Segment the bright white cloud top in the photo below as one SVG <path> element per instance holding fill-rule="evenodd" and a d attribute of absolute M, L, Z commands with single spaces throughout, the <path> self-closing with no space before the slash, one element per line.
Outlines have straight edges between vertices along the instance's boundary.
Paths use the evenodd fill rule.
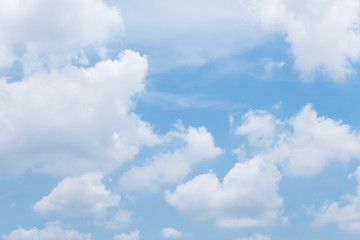
<path fill-rule="evenodd" d="M 311 105 L 307 104 L 298 114 L 285 121 L 277 120 L 270 114 L 262 111 L 250 111 L 243 116 L 243 122 L 236 130 L 236 134 L 248 136 L 250 144 L 256 148 L 261 149 L 266 158 L 273 162 L 281 163 L 285 168 L 287 173 L 300 176 L 311 176 L 319 173 L 328 162 L 334 161 L 347 162 L 352 159 L 360 159 L 360 136 L 359 132 L 354 130 L 348 125 L 344 124 L 340 121 L 336 121 L 330 118 L 322 116 L 319 117 Z"/>
<path fill-rule="evenodd" d="M 355 177 L 357 181 L 356 195 L 348 195 L 342 196 L 342 201 L 338 201 L 330 203 L 326 203 L 319 212 L 315 214 L 315 225 L 336 224 L 340 230 L 356 233 L 360 232 L 359 225 L 360 227 L 360 213 L 359 209 L 360 199 L 360 185 L 359 187 L 360 179 L 360 168 L 357 168 L 356 172 L 348 176 Z"/>
<path fill-rule="evenodd" d="M 85 69 L 71 66 L 49 72 L 40 72 L 29 76 L 21 81 L 13 83 L 1 82 L 1 115 L 0 119 L 2 136 L 0 142 L 0 147 L 2 154 L 1 168 L 3 173 L 18 173 L 30 169 L 55 175 L 65 176 L 79 174 L 97 170 L 108 171 L 132 159 L 142 145 L 152 146 L 161 143 L 160 137 L 154 134 L 150 125 L 131 112 L 133 105 L 132 98 L 143 91 L 144 87 L 143 83 L 147 68 L 147 60 L 131 50 L 120 54 L 118 60 L 108 60 L 97 63 L 94 67 Z"/>
<path fill-rule="evenodd" d="M 174 228 L 165 228 L 161 230 L 161 235 L 162 233 L 163 238 L 167 238 L 167 239 L 171 238 L 173 239 L 180 238 L 183 234 L 184 233 L 180 232 Z"/>
<path fill-rule="evenodd" d="M 158 0 L 151 1 L 97 0 L 0 0 L 0 238 L 4 240 L 39 239 L 91 240 L 189 239 L 287 240 L 292 239 L 357 240 L 360 233 L 359 190 L 360 180 L 360 114 L 356 107 L 360 101 L 359 88 L 360 30 L 359 26 L 360 4 L 357 0 L 302 0 L 228 0 L 224 1 Z"/>
<path fill-rule="evenodd" d="M 177 140 L 179 139 L 185 142 L 185 146 L 181 147 L 170 153 L 161 153 L 153 157 L 154 161 L 139 167 L 133 167 L 128 171 L 124 173 L 120 180 L 123 187 L 130 189 L 140 189 L 142 188 L 150 190 L 155 190 L 159 189 L 159 185 L 170 183 L 177 183 L 184 179 L 185 176 L 190 172 L 192 165 L 206 160 L 210 160 L 218 157 L 221 153 L 221 149 L 215 146 L 214 140 L 211 134 L 204 127 L 196 128 L 190 127 L 186 130 L 182 125 L 178 125 L 178 131 L 170 132 L 168 137 Z"/>
<path fill-rule="evenodd" d="M 86 65 L 88 61 L 83 48 L 88 47 L 93 47 L 101 51 L 104 44 L 112 38 L 120 34 L 123 30 L 123 23 L 118 9 L 107 5 L 101 0 L 79 1 L 54 1 L 50 2 L 41 0 L 24 1 L 20 0 L 11 1 L 5 0 L 0 2 L 0 20 L 2 23 L 0 27 L 0 32 L 2 37 L 0 41 L 1 51 L 7 58 L 0 66 L 7 67 L 15 60 L 19 60 L 24 64 L 25 72 L 32 72 L 44 66 L 51 67 L 60 66 L 69 62 L 74 61 Z M 12 50 L 17 45 L 22 47 L 23 51 L 17 53 Z"/>
<path fill-rule="evenodd" d="M 217 226 L 224 228 L 238 228 L 270 225 L 281 219 L 280 208 L 282 205 L 283 200 L 277 193 L 278 188 L 277 184 L 281 178 L 280 172 L 273 166 L 266 163 L 261 157 L 258 157 L 243 163 L 237 163 L 227 174 L 221 184 L 215 174 L 211 172 L 207 174 L 199 175 L 192 180 L 177 187 L 175 192 L 166 192 L 166 199 L 170 205 L 174 206 L 179 212 L 194 215 L 199 218 L 204 218 L 215 217 Z"/>
<path fill-rule="evenodd" d="M 119 205 L 120 200 L 120 196 L 111 192 L 110 190 L 106 190 L 106 188 L 102 181 L 103 176 L 99 173 L 92 173 L 74 178 L 66 178 L 59 183 L 51 192 L 49 195 L 44 197 L 33 206 L 33 210 L 38 213 L 45 214 L 51 212 L 56 212 L 62 214 L 73 215 L 75 216 L 80 215 L 95 215 L 103 213 L 107 208 Z"/>

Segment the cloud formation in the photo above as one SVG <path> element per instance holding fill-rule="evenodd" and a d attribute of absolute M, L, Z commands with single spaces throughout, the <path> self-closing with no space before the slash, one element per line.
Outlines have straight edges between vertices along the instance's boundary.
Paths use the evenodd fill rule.
<path fill-rule="evenodd" d="M 44 197 L 39 201 L 33 205 L 33 210 L 38 213 L 45 214 L 53 212 L 66 215 L 75 216 L 83 216 L 103 214 L 107 208 L 117 206 L 120 201 L 120 196 L 111 192 L 112 191 L 106 189 L 106 187 L 102 182 L 103 175 L 99 173 L 90 173 L 79 177 L 66 178 L 59 183 L 51 192 L 50 194 Z"/>
<path fill-rule="evenodd" d="M 357 187 L 355 195 L 348 195 L 342 196 L 342 201 L 330 202 L 332 203 L 327 202 L 322 208 L 319 212 L 315 213 L 314 226 L 322 226 L 328 224 L 336 224 L 340 230 L 355 233 L 360 233 L 360 167 L 358 167 L 355 173 L 351 175 L 356 178 L 357 182 Z"/>
<path fill-rule="evenodd" d="M 31 230 L 26 230 L 21 227 L 18 228 L 7 235 L 3 235 L 3 240 L 27 240 L 31 239 L 42 240 L 50 240 L 48 239 L 55 240 L 92 240 L 91 234 L 84 234 L 74 230 L 62 229 L 60 222 L 52 222 L 45 224 L 45 229 L 39 229 L 36 227 L 29 229 Z"/>
<path fill-rule="evenodd" d="M 280 209 L 282 205 L 282 198 L 277 194 L 278 188 L 278 183 L 281 179 L 281 175 L 275 166 L 268 163 L 260 157 L 256 157 L 248 161 L 236 163 L 234 167 L 227 173 L 221 183 L 218 178 L 214 173 L 202 174 L 183 184 L 178 185 L 174 192 L 166 192 L 165 197 L 168 203 L 173 206 L 181 213 L 191 215 L 201 219 L 210 218 L 216 218 L 216 223 L 219 227 L 226 228 L 237 228 L 261 226 L 269 225 L 279 221 L 283 221 Z"/>
<path fill-rule="evenodd" d="M 110 171 L 133 158 L 138 152 L 141 146 L 152 146 L 161 143 L 160 137 L 153 133 L 150 124 L 141 120 L 139 116 L 132 112 L 134 106 L 133 97 L 144 92 L 144 80 L 147 70 L 147 59 L 134 52 L 129 50 L 119 54 L 118 59 L 101 61 L 91 68 L 83 68 L 71 66 L 48 72 L 42 71 L 31 75 L 18 82 L 8 83 L 4 80 L 0 81 L 0 131 L 3 133 L 0 138 L 0 172 L 8 174 L 17 174 L 29 169 L 38 172 L 42 172 L 59 176 L 77 175 L 93 171 Z"/>
<path fill-rule="evenodd" d="M 330 75 L 333 79 L 338 81 L 343 79 L 354 71 L 352 63 L 358 61 L 360 57 L 360 48 L 358 43 L 360 42 L 360 34 L 358 24 L 359 20 L 360 6 L 359 2 L 355 0 L 332 0 L 328 1 L 316 0 L 308 0 L 299 2 L 295 0 L 259 0 L 254 1 L 258 14 L 262 23 L 270 27 L 275 31 L 285 32 L 286 36 L 286 40 L 291 44 L 290 50 L 295 59 L 295 67 L 301 72 L 302 76 L 305 80 L 311 80 L 316 72 L 323 71 Z"/>
<path fill-rule="evenodd" d="M 174 228 L 165 228 L 161 230 L 161 235 L 162 233 L 163 238 L 171 238 L 175 239 L 180 238 L 183 234 L 184 233 L 180 232 Z"/>
<path fill-rule="evenodd" d="M 349 126 L 343 123 L 324 116 L 318 116 L 312 105 L 308 104 L 290 119 L 282 121 L 277 119 L 269 113 L 262 111 L 252 110 L 243 116 L 242 123 L 236 128 L 236 133 L 240 135 L 246 135 L 249 139 L 250 145 L 254 147 L 256 154 L 261 154 L 269 161 L 281 165 L 288 174 L 300 176 L 312 176 L 318 174 L 326 164 L 332 161 L 348 162 L 352 159 L 360 159 L 360 134 Z"/>
<path fill-rule="evenodd" d="M 0 41 L 0 53 L 4 53 L 5 61 L 1 61 L 0 67 L 9 67 L 16 59 L 22 64 L 26 73 L 30 73 L 44 67 L 49 68 L 58 67 L 71 62 L 83 64 L 87 64 L 87 58 L 84 52 L 88 48 L 93 48 L 100 52 L 111 38 L 120 34 L 123 30 L 123 24 L 122 19 L 117 8 L 108 6 L 101 0 L 82 0 L 78 1 L 64 0 L 55 0 L 50 2 L 45 0 L 5 0 L 0 2 L 0 34 L 2 37 Z M 14 51 L 15 47 L 23 50 L 21 51 Z"/>
<path fill-rule="evenodd" d="M 227 173 L 222 182 L 213 172 L 200 175 L 185 183 L 178 185 L 174 192 L 167 191 L 165 197 L 168 203 L 177 209 L 181 213 L 193 216 L 200 219 L 215 218 L 218 226 L 224 228 L 236 228 L 262 226 L 288 221 L 282 214 L 282 199 L 278 194 L 279 183 L 283 174 L 302 176 L 312 176 L 318 174 L 326 164 L 332 161 L 347 162 L 355 158 L 360 159 L 360 135 L 349 126 L 340 121 L 336 121 L 328 117 L 319 116 L 309 103 L 292 117 L 282 121 L 266 111 L 252 110 L 242 116 L 241 123 L 234 128 L 236 134 L 248 137 L 247 148 L 243 146 L 233 151 L 242 157 L 239 162 Z"/>
<path fill-rule="evenodd" d="M 183 179 L 190 171 L 192 166 L 200 162 L 213 159 L 220 155 L 222 151 L 219 147 L 215 146 L 215 142 L 211 134 L 203 127 L 196 128 L 192 127 L 185 129 L 182 125 L 178 125 L 178 131 L 169 132 L 168 137 L 177 145 L 185 145 L 181 147 L 178 147 L 174 152 L 162 153 L 155 155 L 150 162 L 146 163 L 142 166 L 135 166 L 123 174 L 120 181 L 121 185 L 125 188 L 134 190 L 139 189 L 157 190 L 161 185 L 169 183 L 177 183 Z"/>
<path fill-rule="evenodd" d="M 149 3 L 143 0 L 130 1 L 111 1 L 122 9 L 128 29 L 125 40 L 133 47 L 141 46 L 148 52 L 156 66 L 162 70 L 173 67 L 188 65 L 200 65 L 212 60 L 227 56 L 235 52 L 240 54 L 257 47 L 261 43 L 273 39 L 274 34 L 280 33 L 290 45 L 289 49 L 295 60 L 295 67 L 300 73 L 303 79 L 308 81 L 313 79 L 319 72 L 329 75 L 332 80 L 341 81 L 355 71 L 353 63 L 358 62 L 360 57 L 360 32 L 358 27 L 360 8 L 360 4 L 355 0 L 332 0 L 328 1 L 318 0 L 308 0 L 300 2 L 296 0 L 256 0 L 252 1 L 244 0 L 231 0 L 224 3 L 215 0 L 187 1 L 174 0 L 170 2 L 160 1 Z M 266 69 L 270 70 L 274 67 L 282 68 L 283 62 L 267 64 Z M 163 56 L 167 56 L 165 62 Z M 143 18 L 138 18 L 139 14 Z"/>

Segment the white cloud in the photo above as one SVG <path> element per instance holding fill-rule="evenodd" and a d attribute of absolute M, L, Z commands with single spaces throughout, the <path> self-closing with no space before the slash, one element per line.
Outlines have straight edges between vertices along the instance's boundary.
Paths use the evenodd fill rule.
<path fill-rule="evenodd" d="M 270 240 L 272 239 L 268 236 L 259 234 L 254 234 L 253 236 L 245 238 L 240 238 L 236 240 Z"/>
<path fill-rule="evenodd" d="M 165 153 L 161 153 L 154 156 L 151 162 L 146 163 L 142 166 L 137 166 L 133 167 L 122 175 L 120 182 L 123 187 L 129 189 L 142 189 L 157 190 L 160 185 L 168 183 L 176 183 L 180 181 L 190 172 L 192 165 L 197 163 L 215 158 L 221 154 L 221 149 L 215 146 L 215 142 L 211 134 L 203 127 L 198 128 L 190 127 L 186 129 L 182 126 L 178 126 L 179 131 L 170 132 L 168 137 L 178 144 L 182 141 L 185 142 L 185 146 L 178 148 L 173 152 Z"/>
<path fill-rule="evenodd" d="M 38 213 L 45 214 L 53 212 L 73 216 L 82 216 L 103 214 L 107 208 L 117 206 L 120 201 L 120 196 L 111 192 L 112 191 L 106 189 L 106 187 L 102 182 L 103 175 L 99 173 L 91 173 L 78 177 L 66 178 L 59 183 L 51 192 L 50 194 L 44 197 L 39 201 L 33 205 L 33 210 Z"/>
<path fill-rule="evenodd" d="M 311 105 L 306 105 L 298 114 L 288 121 L 293 131 L 281 133 L 278 144 L 269 155 L 271 159 L 285 162 L 287 172 L 296 175 L 304 175 L 306 176 L 318 174 L 326 164 L 331 161 L 337 161 L 346 162 L 354 158 L 360 158 L 360 138 L 359 133 L 352 130 L 349 125 L 344 124 L 340 121 L 336 121 L 330 118 L 322 116 L 318 117 L 316 112 Z"/>
<path fill-rule="evenodd" d="M 219 227 L 226 228 L 236 228 L 262 226 L 270 225 L 282 220 L 280 209 L 282 205 L 282 198 L 277 194 L 278 184 L 282 176 L 275 166 L 270 164 L 259 156 L 247 161 L 238 163 L 225 175 L 222 184 L 214 173 L 202 174 L 187 182 L 178 186 L 174 192 L 166 192 L 165 197 L 168 203 L 173 206 L 181 213 L 191 215 L 201 219 L 208 218 L 216 218 L 216 223 Z"/>
<path fill-rule="evenodd" d="M 77 175 L 93 171 L 110 171 L 127 161 L 132 159 L 143 145 L 152 146 L 161 142 L 160 138 L 153 133 L 150 125 L 132 112 L 134 105 L 133 97 L 144 92 L 144 80 L 147 70 L 147 59 L 132 51 L 126 51 L 118 55 L 120 59 L 103 61 L 90 68 L 81 68 L 70 66 L 48 72 L 40 72 L 28 76 L 19 82 L 7 83 L 4 79 L 0 83 L 0 133 L 0 172 L 8 174 L 20 173 L 28 169 L 60 176 Z"/>
<path fill-rule="evenodd" d="M 131 1 L 119 0 L 121 1 L 107 0 L 107 1 L 120 7 L 127 26 L 127 32 L 125 40 L 131 47 L 141 48 L 147 51 L 156 68 L 161 71 L 169 67 L 188 65 L 201 65 L 212 59 L 220 58 L 230 54 L 244 52 L 272 38 L 274 33 L 284 33 L 285 38 L 290 44 L 290 51 L 295 59 L 295 68 L 299 70 L 304 80 L 310 80 L 317 72 L 322 71 L 327 73 L 335 80 L 339 81 L 355 71 L 352 64 L 358 61 L 360 56 L 360 33 L 358 25 L 360 9 L 360 3 L 356 0 L 308 0 L 304 1 L 290 0 L 239 0 L 230 0 L 225 3 L 216 0 L 180 1 L 182 0 L 165 1 L 157 0 L 150 3 L 143 0 Z M 269 70 L 275 67 L 281 68 L 284 62 L 270 62 L 265 68 Z"/>
<path fill-rule="evenodd" d="M 276 31 L 284 31 L 287 35 L 286 40 L 291 43 L 290 49 L 295 58 L 295 65 L 297 69 L 301 71 L 303 78 L 307 80 L 311 79 L 315 72 L 319 70 L 325 70 L 334 80 L 341 80 L 354 71 L 351 63 L 358 61 L 360 56 L 360 34 L 358 25 L 359 19 L 360 5 L 358 1 L 354 0 L 332 0 L 328 1 L 318 0 L 308 0 L 304 1 L 290 0 L 260 0 L 255 2 L 258 4 L 258 14 L 265 25 L 271 26 Z"/>
<path fill-rule="evenodd" d="M 60 222 L 52 222 L 45 224 L 45 229 L 39 229 L 35 227 L 29 230 L 26 230 L 21 227 L 18 228 L 7 235 L 3 235 L 3 240 L 30 240 L 28 239 L 37 240 L 50 240 L 48 239 L 55 240 L 92 240 L 91 234 L 86 234 L 80 233 L 74 230 L 68 230 L 62 228 Z"/>
<path fill-rule="evenodd" d="M 347 195 L 343 196 L 342 199 L 344 200 L 330 203 L 326 203 L 319 212 L 315 214 L 314 226 L 320 226 L 328 224 L 336 224 L 340 230 L 356 233 L 360 233 L 360 168 L 359 166 L 354 174 L 356 178 L 358 183 L 357 190 L 355 195 Z"/>
<path fill-rule="evenodd" d="M 116 235 L 111 239 L 114 240 L 139 240 L 140 238 L 140 233 L 137 229 L 136 231 L 132 232 L 129 234 L 120 234 Z"/>
<path fill-rule="evenodd" d="M 251 110 L 242 117 L 242 122 L 236 129 L 236 134 L 248 136 L 253 158 L 247 161 L 243 146 L 233 151 L 243 161 L 238 163 L 227 173 L 222 183 L 213 172 L 197 176 L 192 180 L 178 186 L 174 192 L 167 192 L 165 197 L 169 204 L 173 206 L 181 213 L 192 215 L 198 218 L 215 218 L 218 227 L 230 228 L 263 226 L 282 221 L 287 221 L 281 215 L 282 198 L 277 194 L 278 184 L 282 176 L 277 167 L 281 166 L 285 174 L 304 176 L 311 176 L 319 173 L 328 162 L 333 161 L 346 162 L 354 158 L 360 158 L 360 135 L 349 126 L 327 117 L 319 117 L 311 105 L 306 105 L 301 111 L 289 119 L 281 121 L 265 111 Z"/>
<path fill-rule="evenodd" d="M 295 67 L 301 72 L 304 79 L 310 79 L 318 70 L 323 70 L 336 80 L 343 79 L 354 71 L 352 64 L 358 61 L 360 56 L 360 48 L 357 44 L 360 40 L 359 28 L 357 24 L 359 20 L 360 4 L 355 0 L 332 0 L 328 1 L 318 0 L 311 1 L 281 0 L 229 1 L 225 4 L 214 0 L 185 1 L 175 0 L 170 2 L 158 0 L 149 3 L 143 0 L 131 1 L 98 0 L 64 1 L 56 0 L 49 2 L 45 0 L 5 0 L 0 3 L 0 34 L 2 38 L 0 42 L 1 67 L 9 67 L 16 58 L 24 65 L 25 73 L 31 73 L 39 68 L 61 66 L 69 62 L 87 64 L 87 51 L 94 48 L 103 57 L 109 49 L 106 43 L 123 32 L 123 20 L 119 13 L 120 8 L 125 19 L 127 27 L 124 41 L 127 46 L 145 51 L 150 55 L 156 69 L 163 71 L 169 67 L 188 65 L 201 65 L 212 59 L 220 58 L 235 52 L 240 53 L 250 49 L 263 42 L 274 32 L 282 32 L 286 34 L 286 40 L 291 44 L 290 49 L 295 58 Z M 269 70 L 275 67 L 281 68 L 285 62 L 269 61 L 265 68 Z"/>
<path fill-rule="evenodd" d="M 97 217 L 95 221 L 96 224 L 102 226 L 103 226 L 108 229 L 119 229 L 130 223 L 132 220 L 132 213 L 124 210 L 119 210 L 115 212 L 112 211 L 107 213 L 107 214 L 100 216 Z"/>
<path fill-rule="evenodd" d="M 163 238 L 175 238 L 173 239 L 179 238 L 184 234 L 173 228 L 165 228 L 161 230 L 161 235 L 162 233 Z"/>
<path fill-rule="evenodd" d="M 237 128 L 242 130 L 237 133 L 249 136 L 249 140 L 266 159 L 284 166 L 286 173 L 302 176 L 311 176 L 319 173 L 328 162 L 333 161 L 337 161 L 346 162 L 354 158 L 360 158 L 360 137 L 359 133 L 351 129 L 349 125 L 344 124 L 340 121 L 336 121 L 330 118 L 322 116 L 319 116 L 309 103 L 297 114 L 288 120 L 282 121 L 276 120 L 273 116 L 266 112 L 259 116 L 254 117 L 254 111 L 245 114 L 243 124 Z M 264 150 L 264 138 L 268 144 Z"/>
<path fill-rule="evenodd" d="M 72 61 L 84 63 L 84 56 L 83 51 L 87 48 L 91 47 L 99 50 L 105 46 L 106 42 L 123 31 L 123 23 L 117 8 L 108 6 L 101 0 L 81 0 L 77 1 L 65 0 L 55 0 L 50 2 L 45 0 L 5 0 L 0 2 L 0 34 L 2 37 L 0 41 L 0 45 L 4 46 L 10 50 L 8 59 L 2 67 L 9 66 L 14 59 L 12 54 L 16 54 L 19 60 L 24 64 L 25 72 L 30 73 L 43 66 L 47 67 L 60 66 L 68 63 Z M 11 52 L 12 48 L 22 49 L 22 51 Z"/>
<path fill-rule="evenodd" d="M 275 133 L 276 127 L 277 122 L 272 115 L 264 111 L 258 110 L 251 110 L 242 116 L 242 123 L 235 129 L 235 134 L 240 135 L 247 135 L 249 138 L 249 143 L 253 145 L 262 145 L 267 146 L 272 144 Z"/>

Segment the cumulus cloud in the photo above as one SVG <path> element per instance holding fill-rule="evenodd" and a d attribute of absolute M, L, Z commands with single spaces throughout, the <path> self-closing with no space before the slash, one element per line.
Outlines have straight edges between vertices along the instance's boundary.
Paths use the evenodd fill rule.
<path fill-rule="evenodd" d="M 179 238 L 184 234 L 173 228 L 165 228 L 161 230 L 161 235 L 162 233 L 163 238 L 175 238 L 173 239 Z"/>
<path fill-rule="evenodd" d="M 42 240 L 50 240 L 48 239 L 56 240 L 92 240 L 91 234 L 84 234 L 74 230 L 62 229 L 60 222 L 51 222 L 46 224 L 44 229 L 39 229 L 36 227 L 29 229 L 31 230 L 26 230 L 21 227 L 18 228 L 7 235 L 3 235 L 3 240 L 27 240 L 31 239 Z"/>
<path fill-rule="evenodd" d="M 259 234 L 254 234 L 253 236 L 245 238 L 240 238 L 236 240 L 270 240 L 272 239 L 268 236 Z"/>
<path fill-rule="evenodd" d="M 30 73 L 41 67 L 48 67 L 61 66 L 71 61 L 83 64 L 87 64 L 87 58 L 84 52 L 87 48 L 91 47 L 99 50 L 104 47 L 107 41 L 113 37 L 120 34 L 123 30 L 123 24 L 122 19 L 117 8 L 108 6 L 101 0 L 82 0 L 78 1 L 64 0 L 55 0 L 50 2 L 45 0 L 32 0 L 28 1 L 20 0 L 5 0 L 0 2 L 0 34 L 2 37 L 0 41 L 0 54 L 5 48 L 7 53 L 7 61 L 2 62 L 2 67 L 8 67 L 16 59 L 20 61 L 24 66 L 26 73 Z M 16 48 L 23 51 L 11 51 Z"/>
<path fill-rule="evenodd" d="M 334 161 L 347 162 L 354 158 L 360 158 L 360 137 L 359 133 L 340 121 L 336 121 L 328 117 L 319 116 L 309 103 L 292 117 L 282 121 L 266 111 L 252 110 L 242 116 L 242 122 L 235 129 L 236 134 L 248 136 L 248 146 L 252 146 L 250 154 L 246 154 L 244 145 L 233 152 L 239 156 L 239 162 L 227 173 L 222 182 L 213 172 L 200 175 L 185 183 L 178 185 L 175 191 L 171 192 L 167 191 L 165 197 L 168 203 L 173 206 L 181 213 L 191 215 L 201 219 L 208 218 L 215 218 L 218 227 L 233 228 L 263 226 L 287 220 L 281 215 L 282 199 L 278 194 L 278 184 L 284 174 L 303 176 L 311 176 L 319 173 L 327 163 Z M 254 155 L 249 161 L 245 155 Z M 283 173 L 279 171 L 280 166 Z"/>
<path fill-rule="evenodd" d="M 256 145 L 258 146 L 262 145 L 267 146 L 272 143 L 274 138 L 277 122 L 275 118 L 270 114 L 265 111 L 257 110 L 251 110 L 242 116 L 241 120 L 242 120 L 241 124 L 236 127 L 235 134 L 240 135 L 247 135 L 249 139 L 249 143 L 252 145 Z"/>
<path fill-rule="evenodd" d="M 284 121 L 276 120 L 270 113 L 262 112 L 258 115 L 258 111 L 251 111 L 243 116 L 243 123 L 238 128 L 237 134 L 248 135 L 250 144 L 257 148 L 257 153 L 261 153 L 268 160 L 283 166 L 286 173 L 301 176 L 311 176 L 319 173 L 328 162 L 333 161 L 337 161 L 346 162 L 355 158 L 360 158 L 360 137 L 359 133 L 340 121 L 336 121 L 328 117 L 322 116 L 318 116 L 316 112 L 309 103 L 298 113 L 289 119 Z M 263 144 L 264 140 L 268 146 L 264 149 Z"/>
<path fill-rule="evenodd" d="M 112 240 L 139 240 L 140 238 L 140 231 L 136 230 L 137 231 L 132 232 L 129 234 L 118 234 L 113 237 Z"/>
<path fill-rule="evenodd" d="M 9 174 L 20 173 L 28 169 L 59 176 L 77 175 L 93 171 L 110 171 L 131 159 L 137 154 L 141 146 L 152 146 L 161 142 L 148 123 L 141 120 L 139 116 L 132 112 L 134 106 L 133 97 L 144 92 L 144 80 L 147 70 L 147 59 L 134 52 L 129 50 L 119 54 L 119 59 L 102 61 L 90 68 L 84 68 L 69 66 L 48 72 L 42 71 L 28 76 L 19 82 L 8 83 L 4 80 L 0 81 L 0 131 L 4 134 L 0 135 L 0 172 Z"/>
<path fill-rule="evenodd" d="M 358 25 L 359 19 L 360 5 L 358 1 L 354 0 L 332 0 L 328 1 L 316 0 L 308 0 L 299 2 L 295 0 L 274 0 L 268 1 L 261 0 L 254 1 L 257 5 L 256 9 L 263 23 L 271 27 L 275 31 L 281 31 L 286 33 L 286 39 L 291 45 L 290 49 L 295 58 L 295 67 L 300 70 L 304 79 L 309 80 L 318 70 L 323 70 L 336 80 L 341 80 L 353 72 L 352 63 L 358 61 L 360 56 L 360 47 L 358 43 L 360 40 L 360 33 Z"/>
<path fill-rule="evenodd" d="M 44 197 L 39 201 L 33 205 L 33 210 L 38 213 L 45 214 L 53 212 L 73 216 L 79 216 L 96 215 L 104 213 L 108 207 L 118 206 L 120 200 L 120 196 L 111 192 L 112 191 L 106 189 L 106 187 L 102 182 L 103 175 L 99 173 L 90 173 L 79 177 L 66 178 L 59 183 L 51 192 L 50 194 Z"/>
<path fill-rule="evenodd" d="M 346 195 L 342 197 L 342 201 L 338 201 L 330 203 L 326 203 L 319 212 L 315 213 L 314 226 L 320 226 L 328 224 L 336 224 L 340 230 L 356 233 L 360 233 L 360 167 L 358 167 L 356 171 L 352 176 L 356 177 L 358 185 L 355 195 Z"/>
<path fill-rule="evenodd" d="M 162 184 L 171 183 L 176 183 L 182 180 L 190 171 L 192 166 L 197 163 L 215 158 L 221 154 L 221 149 L 215 146 L 215 142 L 211 134 L 203 127 L 196 128 L 192 127 L 185 129 L 182 125 L 178 126 L 179 131 L 170 132 L 167 136 L 173 140 L 181 143 L 181 141 L 185 142 L 185 146 L 178 148 L 173 152 L 163 153 L 158 154 L 153 157 L 152 161 L 141 166 L 137 166 L 133 167 L 122 175 L 120 182 L 123 187 L 129 189 L 144 189 L 157 190 Z"/>
<path fill-rule="evenodd" d="M 271 225 L 276 222 L 285 220 L 281 216 L 282 199 L 278 194 L 278 183 L 282 176 L 275 166 L 268 163 L 262 158 L 258 156 L 248 161 L 237 163 L 227 174 L 221 183 L 215 173 L 202 174 L 187 182 L 178 186 L 174 192 L 166 192 L 165 197 L 168 203 L 176 208 L 180 213 L 185 214 L 192 215 L 200 219 L 211 218 L 216 218 L 216 223 L 219 227 L 226 228 L 239 228 Z"/>

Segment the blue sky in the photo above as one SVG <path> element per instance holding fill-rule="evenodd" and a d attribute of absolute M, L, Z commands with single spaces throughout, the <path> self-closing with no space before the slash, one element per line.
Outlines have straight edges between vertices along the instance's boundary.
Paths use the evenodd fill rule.
<path fill-rule="evenodd" d="M 358 239 L 360 232 L 360 137 L 358 104 L 360 44 L 359 18 L 360 4 L 357 0 L 308 0 L 304 1 L 286 0 L 197 0 L 150 1 L 140 0 L 53 0 L 0 0 L 0 238 L 4 240 L 38 239 L 97 240 L 209 239 L 246 240 Z"/>

